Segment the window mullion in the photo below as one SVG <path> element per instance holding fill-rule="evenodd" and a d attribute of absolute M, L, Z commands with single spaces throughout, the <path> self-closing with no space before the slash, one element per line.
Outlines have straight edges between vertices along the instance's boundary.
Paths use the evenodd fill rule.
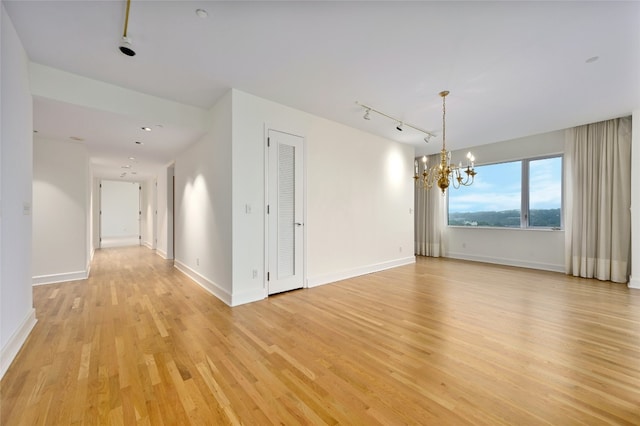
<path fill-rule="evenodd" d="M 521 228 L 529 228 L 529 164 L 530 160 L 527 159 L 522 161 L 521 191 Z"/>

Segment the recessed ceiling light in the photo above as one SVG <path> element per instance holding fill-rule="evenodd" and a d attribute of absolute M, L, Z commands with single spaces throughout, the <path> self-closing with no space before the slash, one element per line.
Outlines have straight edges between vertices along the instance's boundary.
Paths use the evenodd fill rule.
<path fill-rule="evenodd" d="M 196 9 L 195 13 L 196 13 L 197 16 L 204 19 L 208 17 L 208 13 L 206 10 L 202 9 Z"/>
<path fill-rule="evenodd" d="M 149 132 L 152 130 L 150 127 L 141 127 L 142 130 Z"/>
<path fill-rule="evenodd" d="M 120 167 L 126 169 L 128 169 L 132 167 L 129 165 L 124 165 Z"/>
<path fill-rule="evenodd" d="M 84 139 L 80 137 L 73 136 L 69 137 L 69 138 L 76 141 L 80 141 L 80 142 L 84 141 Z"/>
<path fill-rule="evenodd" d="M 33 133 L 38 133 L 38 130 L 33 130 Z"/>
<path fill-rule="evenodd" d="M 142 145 L 144 145 L 144 143 L 140 141 L 135 141 L 135 144 Z"/>
<path fill-rule="evenodd" d="M 597 61 L 598 59 L 599 61 L 599 56 L 594 56 L 589 58 L 584 62 L 589 63 L 593 63 Z"/>
<path fill-rule="evenodd" d="M 128 157 L 129 160 L 135 161 L 135 157 L 131 156 L 132 157 Z"/>

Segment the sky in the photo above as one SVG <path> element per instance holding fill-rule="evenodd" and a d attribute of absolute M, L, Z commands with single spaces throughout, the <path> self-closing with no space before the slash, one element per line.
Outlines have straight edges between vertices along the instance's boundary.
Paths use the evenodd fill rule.
<path fill-rule="evenodd" d="M 472 186 L 449 190 L 449 212 L 466 212 L 520 210 L 521 201 L 521 161 L 514 162 L 477 166 L 475 180 Z M 562 169 L 562 157 L 556 157 L 530 161 L 530 209 L 552 209 L 561 207 Z"/>

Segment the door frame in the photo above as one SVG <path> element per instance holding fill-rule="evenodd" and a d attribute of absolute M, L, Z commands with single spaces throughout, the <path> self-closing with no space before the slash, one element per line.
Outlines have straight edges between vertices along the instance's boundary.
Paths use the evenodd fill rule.
<path fill-rule="evenodd" d="M 302 149 L 303 167 L 302 174 L 303 192 L 302 209 L 303 225 L 302 229 L 303 235 L 302 284 L 302 288 L 308 288 L 307 271 L 308 236 L 307 229 L 307 171 L 308 161 L 307 138 L 299 131 L 288 131 L 265 122 L 263 132 L 264 188 L 263 210 L 264 230 L 263 241 L 264 239 L 263 258 L 263 284 L 264 298 L 269 297 L 269 282 L 266 277 L 269 271 L 269 216 L 267 213 L 267 206 L 269 203 L 269 158 L 268 145 L 269 131 L 274 131 L 301 138 L 302 140 Z"/>

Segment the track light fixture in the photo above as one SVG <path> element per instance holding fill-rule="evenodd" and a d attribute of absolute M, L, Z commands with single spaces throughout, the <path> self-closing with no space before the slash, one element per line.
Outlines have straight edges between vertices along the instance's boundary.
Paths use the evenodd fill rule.
<path fill-rule="evenodd" d="M 365 109 L 365 113 L 363 117 L 366 120 L 370 120 L 370 113 L 373 112 L 389 119 L 398 123 L 395 130 L 403 131 L 404 127 L 408 127 L 417 131 L 425 134 L 424 142 L 428 142 L 431 137 L 435 136 L 434 133 L 411 124 L 405 122 L 399 119 L 389 115 L 370 106 L 357 102 L 355 103 Z"/>
<path fill-rule="evenodd" d="M 125 20 L 123 35 L 119 46 L 119 50 L 125 55 L 130 57 L 135 56 L 136 52 L 132 48 L 131 38 L 127 37 L 128 21 L 129 17 L 130 5 L 131 0 L 127 0 Z"/>

